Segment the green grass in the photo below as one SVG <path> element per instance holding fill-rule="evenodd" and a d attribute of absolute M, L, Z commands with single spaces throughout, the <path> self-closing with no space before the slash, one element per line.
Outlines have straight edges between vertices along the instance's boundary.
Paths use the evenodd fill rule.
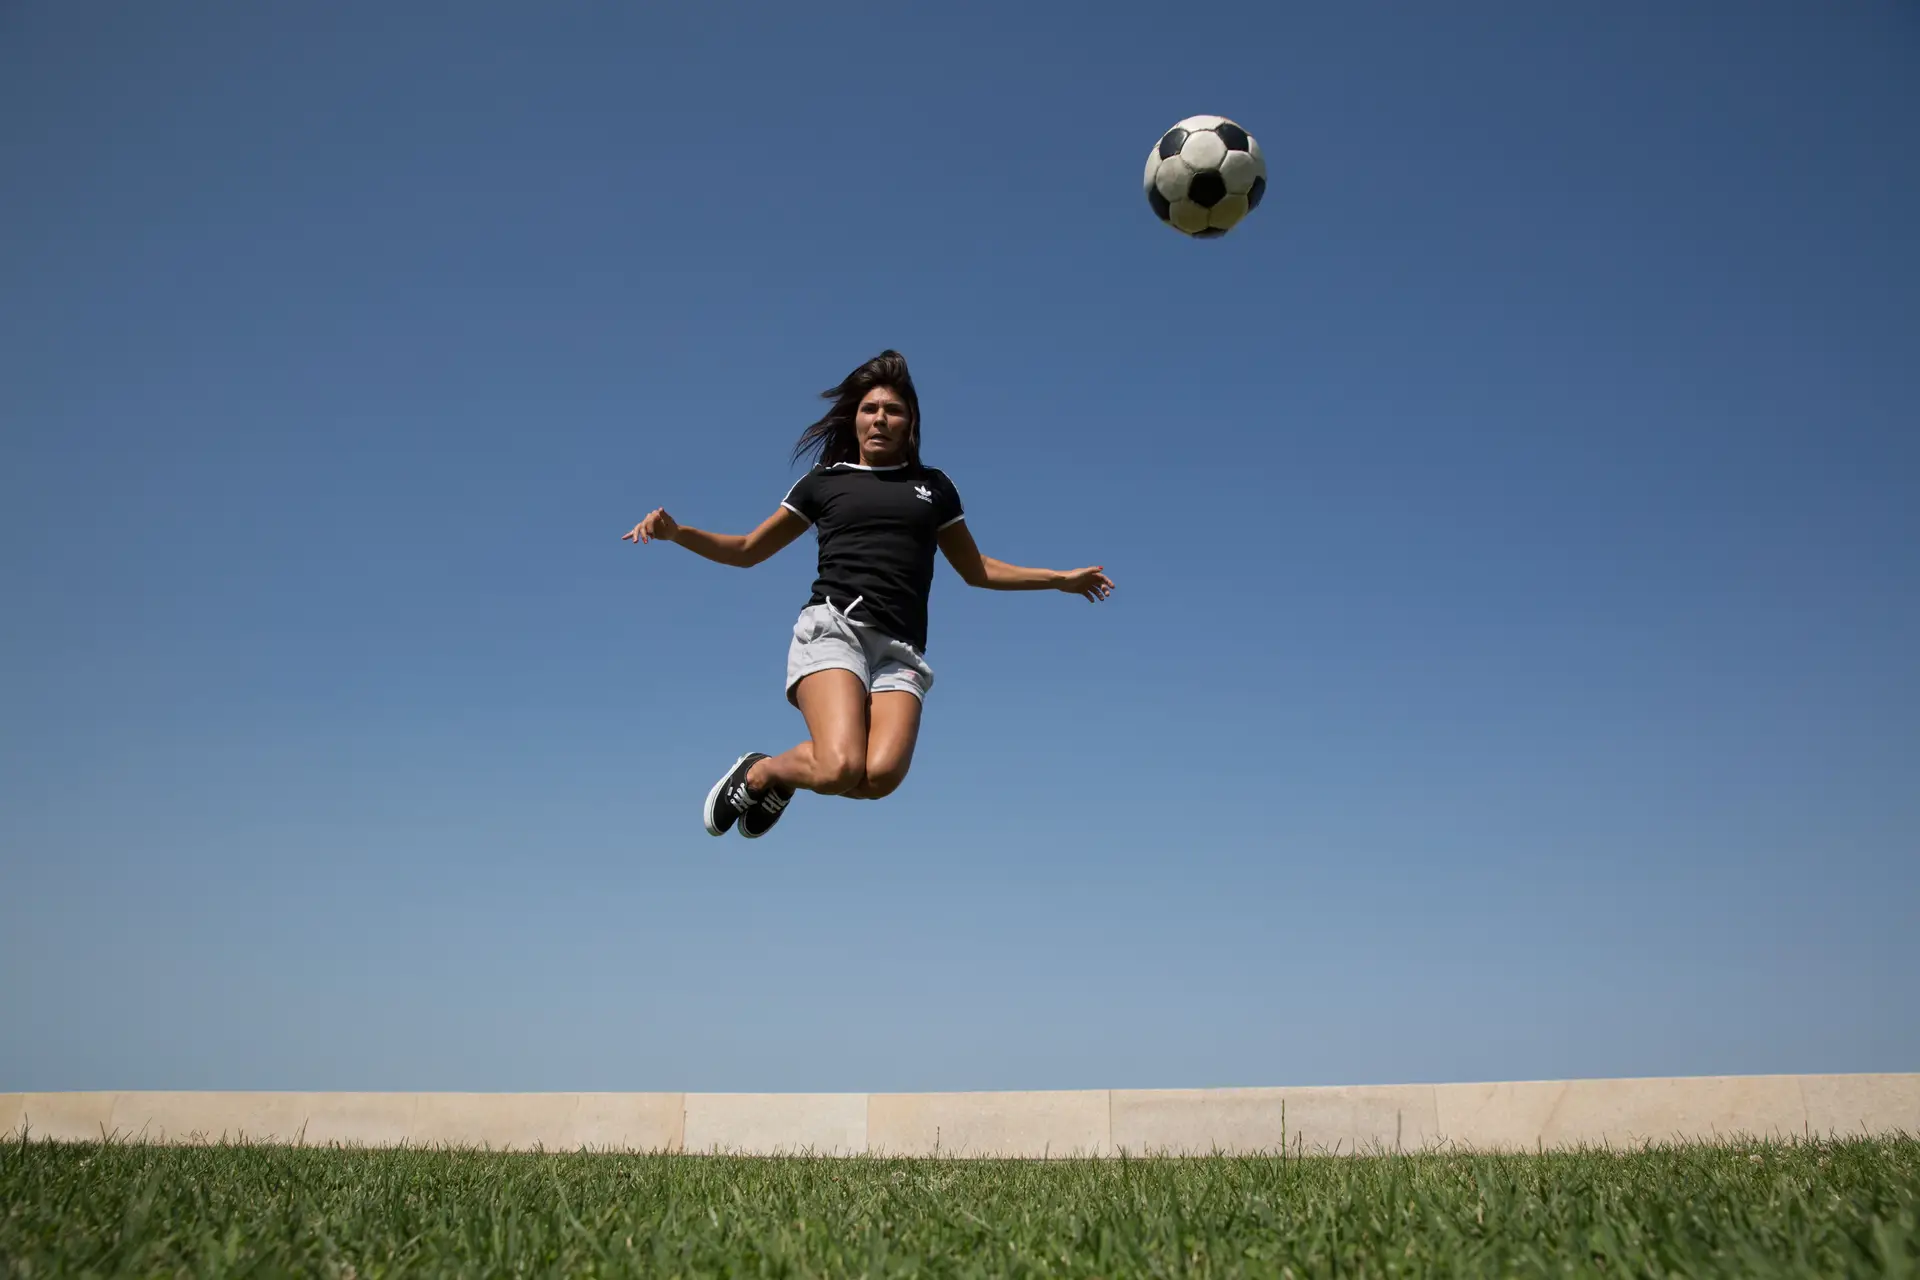
<path fill-rule="evenodd" d="M 61 1145 L 16 1141 L 0 1145 L 0 1274 L 390 1275 L 1139 1276 L 1211 1275 L 1768 1276 L 1910 1275 L 1920 1272 L 1920 1141 L 1898 1140 L 1503 1156 L 1450 1155 L 1050 1162 L 765 1159 L 220 1146 Z"/>

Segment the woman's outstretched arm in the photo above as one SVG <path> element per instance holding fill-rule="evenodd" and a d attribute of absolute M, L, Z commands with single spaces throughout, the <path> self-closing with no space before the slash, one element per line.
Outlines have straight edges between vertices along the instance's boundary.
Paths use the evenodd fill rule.
<path fill-rule="evenodd" d="M 662 508 L 651 512 L 622 538 L 637 545 L 657 540 L 673 542 L 703 557 L 718 563 L 744 568 L 759 564 L 790 544 L 808 527 L 807 521 L 783 505 L 749 534 L 743 535 L 716 534 L 681 525 Z"/>
<path fill-rule="evenodd" d="M 964 581 L 972 586 L 1000 590 L 1030 590 L 1053 589 L 1080 595 L 1093 602 L 1107 599 L 1115 587 L 1100 565 L 1068 571 L 1017 566 L 982 555 L 966 525 L 962 522 L 951 524 L 939 534 L 939 545 L 949 562 Z"/>

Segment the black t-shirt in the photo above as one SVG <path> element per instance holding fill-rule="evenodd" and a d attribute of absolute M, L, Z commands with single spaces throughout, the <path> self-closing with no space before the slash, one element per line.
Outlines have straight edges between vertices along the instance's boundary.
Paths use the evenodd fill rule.
<path fill-rule="evenodd" d="M 782 504 L 815 526 L 819 548 L 818 574 L 810 604 L 831 603 L 855 621 L 868 624 L 923 651 L 926 647 L 927 609 L 939 532 L 965 518 L 960 498 L 950 480 L 937 469 L 907 465 L 879 469 L 845 463 L 816 467 L 794 485 Z"/>

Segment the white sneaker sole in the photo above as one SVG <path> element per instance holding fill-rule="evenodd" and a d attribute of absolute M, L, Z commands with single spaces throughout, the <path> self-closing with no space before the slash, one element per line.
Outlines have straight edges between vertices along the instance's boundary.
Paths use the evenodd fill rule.
<path fill-rule="evenodd" d="M 711 836 L 720 837 L 727 833 L 716 826 L 715 811 L 717 803 L 727 782 L 742 763 L 755 753 L 751 752 L 745 753 L 735 761 L 714 785 L 706 799 L 703 816 L 706 831 Z"/>

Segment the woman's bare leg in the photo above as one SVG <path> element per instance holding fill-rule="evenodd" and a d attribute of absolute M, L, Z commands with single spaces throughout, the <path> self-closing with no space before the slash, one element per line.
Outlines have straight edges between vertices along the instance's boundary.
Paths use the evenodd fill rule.
<path fill-rule="evenodd" d="M 802 789 L 830 795 L 848 794 L 865 782 L 868 751 L 868 693 L 860 678 L 849 670 L 827 669 L 805 676 L 795 688 L 795 700 L 807 723 L 810 739 L 775 757 L 757 762 L 748 774 L 748 787 L 757 792 L 774 785 L 786 792 Z"/>
<path fill-rule="evenodd" d="M 922 700 L 910 692 L 890 690 L 871 695 L 869 714 L 870 723 L 865 755 L 864 781 L 854 789 L 840 793 L 854 799 L 877 799 L 891 794 L 904 779 L 910 767 L 921 719 Z"/>

